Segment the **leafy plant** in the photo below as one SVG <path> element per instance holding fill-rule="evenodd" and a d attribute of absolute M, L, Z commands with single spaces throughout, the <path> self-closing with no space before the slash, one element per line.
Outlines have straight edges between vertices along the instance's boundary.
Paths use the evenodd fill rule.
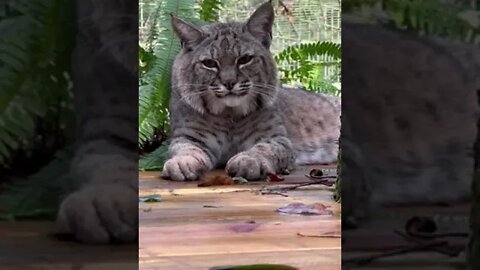
<path fill-rule="evenodd" d="M 31 148 L 38 140 L 32 139 L 39 129 L 39 123 L 45 127 L 54 129 L 52 134 L 60 136 L 60 132 L 55 132 L 55 130 L 65 129 L 70 116 L 71 100 L 68 86 L 70 82 L 68 75 L 69 63 L 67 54 L 71 45 L 70 25 L 64 21 L 69 15 L 69 8 L 68 3 L 58 0 L 20 0 L 3 2 L 0 5 L 0 64 L 0 118 L 0 164 L 6 165 L 12 158 L 12 154 L 21 149 L 25 150 Z"/>
<path fill-rule="evenodd" d="M 328 66 L 335 66 L 339 71 L 341 60 L 341 45 L 339 44 L 327 41 L 322 41 L 314 43 L 307 43 L 290 46 L 274 56 L 279 67 L 281 82 L 287 84 L 300 84 L 310 90 L 320 92 L 325 92 L 338 95 L 340 91 L 333 84 L 338 78 L 334 77 L 324 78 L 324 69 Z M 338 76 L 339 72 L 334 75 Z"/>
<path fill-rule="evenodd" d="M 219 17 L 219 12 L 221 9 L 223 5 L 221 0 L 202 0 L 201 2 L 199 11 L 200 19 L 206 22 L 213 22 L 218 21 Z"/>
<path fill-rule="evenodd" d="M 9 192 L 0 193 L 0 220 L 12 220 L 26 218 L 54 218 L 64 190 L 63 183 L 67 183 L 70 161 L 73 155 L 72 147 L 68 147 L 57 152 L 52 161 L 38 172 L 29 177 L 27 180 L 20 179 L 4 187 Z"/>
<path fill-rule="evenodd" d="M 453 1 L 431 0 L 416 1 L 412 0 L 370 0 L 368 1 L 344 1 L 343 8 L 345 12 L 352 12 L 361 14 L 367 21 L 383 20 L 399 29 L 409 29 L 424 35 L 449 37 L 462 40 L 468 42 L 474 42 L 478 41 L 480 34 L 479 29 L 475 27 L 461 16 L 464 12 L 472 9 L 462 1 Z"/>
<path fill-rule="evenodd" d="M 72 114 L 71 81 L 69 76 L 70 64 L 70 56 L 73 40 L 71 20 L 72 14 L 72 5 L 71 1 L 51 0 L 17 0 L 0 2 L 0 76 L 0 169 L 10 182 L 4 186 L 0 198 L 0 219 L 26 218 L 51 216 L 56 210 L 61 187 L 59 183 L 60 177 L 68 168 L 67 161 L 62 154 L 48 165 L 48 159 L 67 143 Z M 24 178 L 35 171 L 34 175 Z"/>
<path fill-rule="evenodd" d="M 139 161 L 139 170 L 144 171 L 161 170 L 163 167 L 163 165 L 166 160 L 168 148 L 168 144 L 167 143 L 163 143 L 162 145 L 152 152 L 148 154 Z"/>

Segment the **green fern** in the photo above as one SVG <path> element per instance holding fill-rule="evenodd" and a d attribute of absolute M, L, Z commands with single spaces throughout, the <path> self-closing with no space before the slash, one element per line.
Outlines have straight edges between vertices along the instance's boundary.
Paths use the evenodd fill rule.
<path fill-rule="evenodd" d="M 206 22 L 214 22 L 218 21 L 219 17 L 219 12 L 221 9 L 223 5 L 221 0 L 202 0 L 200 4 L 200 9 L 199 11 L 200 19 Z"/>
<path fill-rule="evenodd" d="M 169 144 L 165 143 L 158 148 L 152 152 L 148 154 L 139 161 L 139 170 L 143 171 L 160 170 L 163 168 L 163 165 L 166 160 L 167 156 L 168 149 L 168 145 Z"/>
<path fill-rule="evenodd" d="M 69 73 L 70 65 L 69 61 L 73 38 L 71 25 L 72 5 L 71 1 L 51 0 L 17 0 L 0 3 L 0 85 L 0 169 L 7 167 L 16 153 L 26 153 L 40 149 L 42 154 L 48 155 L 59 148 L 58 142 L 52 145 L 51 141 L 59 141 L 66 140 L 68 126 L 71 122 L 72 108 Z M 58 160 L 53 161 L 46 167 L 27 179 L 11 179 L 9 185 L 2 187 L 0 198 L 0 219 L 30 218 L 52 216 L 56 210 L 61 189 L 60 178 L 69 168 L 63 153 L 59 153 Z"/>
<path fill-rule="evenodd" d="M 343 7 L 344 12 L 360 12 L 366 20 L 375 20 L 378 13 L 384 13 L 388 23 L 394 25 L 396 28 L 412 30 L 423 35 L 448 37 L 461 40 L 472 43 L 478 41 L 480 36 L 480 31 L 461 18 L 460 14 L 465 11 L 471 9 L 463 1 L 448 2 L 440 0 L 424 0 L 420 1 L 410 0 L 371 0 L 367 1 L 345 1 Z"/>
<path fill-rule="evenodd" d="M 155 57 L 155 61 L 151 65 L 142 78 L 139 90 L 139 145 L 142 146 L 148 139 L 152 137 L 157 129 L 168 130 L 169 117 L 168 112 L 168 103 L 170 92 L 170 86 L 171 68 L 174 58 L 180 49 L 180 44 L 171 26 L 170 18 L 170 14 L 172 14 L 186 19 L 194 17 L 193 7 L 195 4 L 195 0 L 162 0 L 156 4 L 162 7 L 158 15 L 157 24 L 149 26 L 160 32 L 156 38 L 152 51 Z M 160 10 L 156 8 L 152 10 Z"/>
<path fill-rule="evenodd" d="M 329 78 L 324 78 L 324 71 L 327 66 L 333 66 L 337 68 L 339 75 L 341 55 L 341 45 L 339 44 L 327 41 L 319 41 L 321 42 L 300 44 L 287 47 L 287 48 L 275 55 L 275 59 L 279 67 L 281 82 L 287 84 L 294 84 L 298 83 L 309 90 L 328 93 L 338 95 L 340 91 L 332 84 L 339 79 L 335 77 Z"/>
<path fill-rule="evenodd" d="M 38 120 L 48 121 L 47 116 L 67 113 L 66 109 L 60 109 L 59 103 L 62 103 L 62 108 L 68 108 L 65 104 L 70 102 L 69 95 L 67 89 L 68 79 L 63 75 L 68 72 L 69 66 L 65 53 L 71 45 L 71 36 L 65 33 L 69 30 L 69 24 L 63 21 L 68 15 L 69 6 L 64 1 L 56 0 L 45 1 L 39 0 L 20 0 L 3 3 L 0 8 L 2 17 L 0 23 L 0 69 L 0 97 L 0 163 L 5 165 L 13 152 L 21 148 L 28 148 L 32 137 L 35 133 Z"/>
<path fill-rule="evenodd" d="M 11 184 L 3 187 L 6 191 L 0 194 L 0 220 L 12 220 L 29 218 L 54 218 L 63 193 L 65 188 L 64 183 L 70 182 L 67 178 L 69 169 L 70 161 L 73 155 L 73 147 L 70 146 L 57 152 L 53 160 L 46 166 L 26 180 L 19 179 Z"/>
<path fill-rule="evenodd" d="M 313 43 L 306 43 L 290 46 L 286 48 L 282 51 L 275 55 L 275 59 L 278 63 L 284 61 L 295 61 L 311 57 L 324 56 L 330 57 L 335 60 L 341 60 L 341 48 L 340 44 L 327 41 L 320 41 Z"/>

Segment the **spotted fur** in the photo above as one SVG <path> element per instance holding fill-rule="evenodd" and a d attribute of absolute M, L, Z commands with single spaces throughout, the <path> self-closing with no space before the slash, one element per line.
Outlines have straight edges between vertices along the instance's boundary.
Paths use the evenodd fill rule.
<path fill-rule="evenodd" d="M 260 6 L 246 22 L 215 23 L 198 28 L 173 16 L 172 25 L 182 44 L 182 49 L 174 61 L 172 79 L 172 90 L 170 102 L 171 124 L 172 131 L 169 152 L 169 160 L 164 164 L 163 176 L 175 180 L 196 180 L 210 169 L 224 166 L 228 174 L 254 180 L 262 179 L 269 173 L 279 173 L 287 169 L 291 169 L 295 162 L 300 163 L 330 163 L 336 161 L 340 120 L 340 100 L 336 97 L 312 93 L 303 90 L 286 88 L 278 85 L 276 65 L 270 52 L 271 33 L 274 16 L 272 5 L 268 2 Z"/>
<path fill-rule="evenodd" d="M 446 39 L 423 37 L 407 31 L 402 31 L 379 25 L 369 25 L 344 21 L 342 25 L 343 37 L 343 56 L 342 135 L 341 139 L 342 159 L 342 199 L 344 215 L 356 219 L 368 216 L 369 208 L 373 206 L 399 204 L 424 203 L 447 203 L 469 199 L 474 162 L 473 151 L 478 113 L 477 92 L 480 88 L 480 52 L 478 46 L 459 43 Z"/>

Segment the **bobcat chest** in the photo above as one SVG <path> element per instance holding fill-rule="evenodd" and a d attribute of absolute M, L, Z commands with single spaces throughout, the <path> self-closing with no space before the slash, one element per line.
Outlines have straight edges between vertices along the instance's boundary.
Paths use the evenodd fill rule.
<path fill-rule="evenodd" d="M 233 156 L 238 153 L 246 150 L 250 148 L 255 144 L 255 140 L 251 138 L 256 132 L 255 128 L 250 125 L 248 125 L 248 121 L 240 121 L 224 120 L 223 125 L 214 126 L 213 129 L 216 130 L 217 136 L 217 144 L 219 148 L 219 157 L 220 155 L 219 164 L 225 164 Z"/>

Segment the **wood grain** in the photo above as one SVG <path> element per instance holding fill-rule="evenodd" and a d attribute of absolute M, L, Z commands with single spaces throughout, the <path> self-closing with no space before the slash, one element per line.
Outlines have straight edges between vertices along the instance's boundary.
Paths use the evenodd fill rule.
<path fill-rule="evenodd" d="M 339 238 L 299 237 L 297 233 L 309 235 L 332 234 L 340 234 L 340 206 L 332 200 L 332 189 L 327 187 L 313 186 L 286 192 L 288 197 L 276 195 L 262 195 L 257 192 L 263 186 L 286 186 L 310 181 L 305 175 L 311 167 L 305 167 L 285 177 L 285 181 L 280 183 L 259 182 L 240 185 L 209 187 L 197 187 L 198 182 L 173 182 L 160 179 L 158 172 L 140 173 L 140 196 L 161 194 L 161 201 L 157 203 L 140 203 L 140 251 L 139 256 L 141 269 L 206 269 L 216 266 L 261 263 L 287 264 L 304 270 L 331 269 L 340 269 L 341 242 Z M 309 203 L 319 202 L 331 206 L 334 216 L 318 216 L 288 215 L 277 213 L 276 209 L 294 202 Z M 208 175 L 224 174 L 220 171 L 214 171 Z"/>

